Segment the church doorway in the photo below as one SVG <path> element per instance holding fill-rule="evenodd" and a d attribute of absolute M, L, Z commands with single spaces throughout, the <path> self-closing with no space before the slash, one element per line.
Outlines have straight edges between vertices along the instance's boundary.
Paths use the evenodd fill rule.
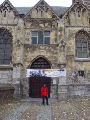
<path fill-rule="evenodd" d="M 40 98 L 41 97 L 40 92 L 40 90 L 43 84 L 46 84 L 49 90 L 49 98 L 50 96 L 51 82 L 51 78 L 49 77 L 45 77 L 33 76 L 35 77 L 30 77 L 29 80 L 29 97 L 34 98 Z M 49 61 L 42 57 L 38 57 L 40 58 L 35 59 L 31 65 L 30 69 L 50 69 L 51 67 L 50 63 L 49 62 Z"/>

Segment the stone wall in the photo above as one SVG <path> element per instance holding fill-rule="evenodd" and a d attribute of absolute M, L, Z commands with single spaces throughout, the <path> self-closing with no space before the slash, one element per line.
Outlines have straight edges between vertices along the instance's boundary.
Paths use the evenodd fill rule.
<path fill-rule="evenodd" d="M 11 83 L 12 81 L 12 69 L 5 69 L 4 67 L 3 71 L 1 68 L 0 73 L 0 81 L 1 85 L 3 83 L 7 84 L 5 83 Z"/>
<path fill-rule="evenodd" d="M 10 6 L 7 6 L 7 2 L 0 6 L 1 7 L 0 16 L 0 28 L 4 27 L 6 29 L 12 34 L 12 41 L 13 45 L 12 52 L 12 57 L 11 66 L 13 67 L 8 68 L 6 65 L 5 68 L 0 68 L 0 83 L 5 83 L 5 84 L 9 83 L 13 85 L 15 89 L 14 95 L 20 97 L 20 95 L 26 97 L 24 96 L 28 97 L 29 95 L 28 91 L 29 89 L 29 83 L 27 78 L 26 80 L 26 69 L 29 68 L 33 61 L 39 57 L 43 57 L 47 59 L 50 63 L 52 69 L 60 69 L 63 65 L 66 66 L 67 74 L 66 78 L 61 78 L 57 80 L 56 79 L 52 79 L 51 90 L 51 97 L 61 99 L 69 97 L 67 96 L 89 95 L 90 74 L 90 61 L 89 59 L 85 60 L 77 60 L 75 57 L 75 37 L 76 33 L 80 30 L 86 31 L 89 35 L 90 31 L 90 17 L 88 9 L 87 9 L 83 6 L 84 5 L 76 4 L 67 11 L 63 17 L 64 18 L 59 18 L 52 10 L 49 6 L 46 5 L 43 11 L 41 7 L 40 6 L 41 4 L 37 6 L 38 10 L 34 7 L 25 17 L 25 19 L 20 18 L 19 14 L 18 13 L 12 5 L 9 2 Z M 42 30 L 42 31 L 46 30 L 50 31 L 50 45 L 32 45 L 32 37 L 31 32 L 35 30 Z M 74 71 L 78 71 L 79 70 L 84 70 L 86 74 L 85 78 L 77 77 L 76 80 L 73 76 Z M 5 7 L 5 9 L 2 8 Z"/>
<path fill-rule="evenodd" d="M 80 97 L 87 96 L 85 97 L 90 96 L 90 84 L 77 84 L 75 85 L 69 85 L 68 88 L 68 97 L 70 98 L 73 97 L 71 98 L 78 97 L 82 96 Z"/>
<path fill-rule="evenodd" d="M 0 84 L 0 100 L 12 99 L 14 96 L 13 97 L 14 91 L 14 87 L 12 85 L 8 84 Z"/>

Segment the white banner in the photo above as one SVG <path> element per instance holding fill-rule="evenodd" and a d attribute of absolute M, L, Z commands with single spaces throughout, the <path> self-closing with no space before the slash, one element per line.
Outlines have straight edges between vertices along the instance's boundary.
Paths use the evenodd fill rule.
<path fill-rule="evenodd" d="M 33 76 L 42 77 L 59 77 L 64 76 L 65 78 L 66 74 L 66 69 L 64 68 L 62 69 L 27 69 L 27 72 L 26 77 L 35 77 Z"/>

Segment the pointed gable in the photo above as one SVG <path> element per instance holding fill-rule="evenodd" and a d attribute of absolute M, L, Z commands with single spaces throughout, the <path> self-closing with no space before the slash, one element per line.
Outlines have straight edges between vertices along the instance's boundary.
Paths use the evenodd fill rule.
<path fill-rule="evenodd" d="M 84 4 L 90 11 L 90 0 L 72 0 L 73 5 L 75 2 L 80 2 L 78 3 Z"/>
<path fill-rule="evenodd" d="M 26 14 L 25 18 L 56 18 L 57 19 L 58 18 L 59 19 L 58 15 L 54 12 L 52 8 L 43 0 L 40 0 L 30 11 Z"/>
<path fill-rule="evenodd" d="M 78 0 L 77 2 L 73 3 L 69 9 L 64 13 L 64 17 L 68 15 L 67 14 L 71 11 L 74 11 L 75 12 L 79 9 L 82 8 L 86 9 L 89 13 L 90 12 L 86 6 Z M 76 11 L 75 11 L 75 10 L 76 10 Z"/>
<path fill-rule="evenodd" d="M 67 25 L 78 26 L 88 26 L 89 24 L 89 14 L 90 12 L 86 6 L 79 1 L 78 1 L 74 3 L 73 3 L 71 7 L 66 11 L 63 17 L 64 17 L 65 21 L 67 24 Z"/>
<path fill-rule="evenodd" d="M 13 6 L 9 0 L 5 0 L 0 6 L 0 10 L 1 14 L 3 11 L 5 15 L 7 11 L 8 12 L 10 12 L 8 13 L 13 12 L 15 16 L 19 16 L 19 14 L 15 7 Z"/>
<path fill-rule="evenodd" d="M 83 4 L 90 10 L 90 0 L 83 0 Z"/>

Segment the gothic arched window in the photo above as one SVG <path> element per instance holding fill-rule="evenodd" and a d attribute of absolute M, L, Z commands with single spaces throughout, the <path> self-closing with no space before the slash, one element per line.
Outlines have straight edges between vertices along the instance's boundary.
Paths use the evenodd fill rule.
<path fill-rule="evenodd" d="M 37 58 L 35 61 L 34 61 L 30 67 L 32 69 L 50 69 L 51 67 L 50 63 L 44 58 L 42 57 Z"/>
<path fill-rule="evenodd" d="M 87 32 L 83 31 L 79 31 L 76 35 L 76 57 L 81 58 L 88 58 L 90 56 L 89 49 L 89 36 Z"/>
<path fill-rule="evenodd" d="M 12 56 L 11 52 L 12 54 L 12 36 L 10 32 L 6 29 L 4 28 L 0 28 L 0 64 L 3 65 L 7 65 L 11 63 L 11 57 L 12 59 L 11 55 Z"/>

